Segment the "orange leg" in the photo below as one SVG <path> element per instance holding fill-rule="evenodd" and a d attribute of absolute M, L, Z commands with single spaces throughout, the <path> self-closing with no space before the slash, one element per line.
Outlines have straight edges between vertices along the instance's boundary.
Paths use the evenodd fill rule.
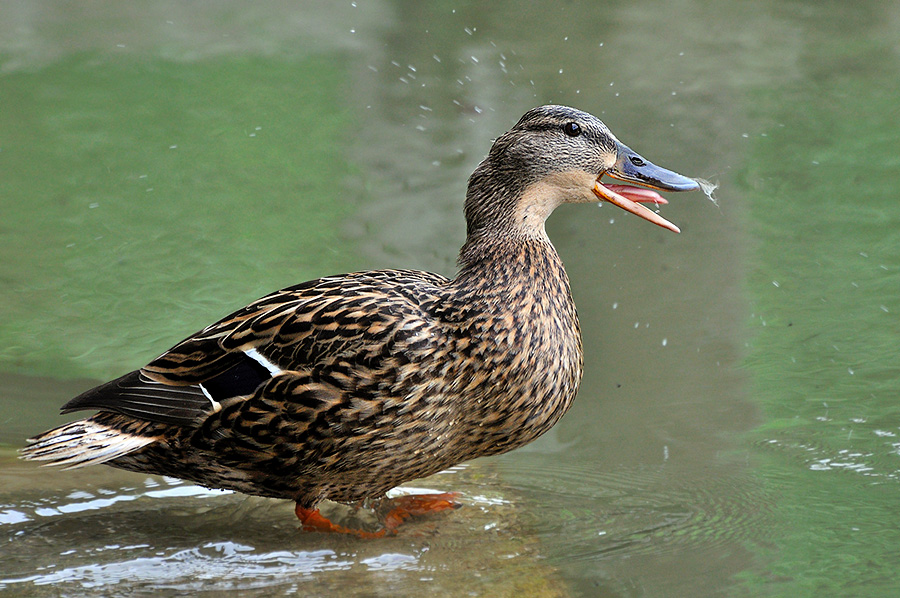
<path fill-rule="evenodd" d="M 382 537 L 387 534 L 387 529 L 382 529 L 376 532 L 367 532 L 363 530 L 349 528 L 335 524 L 321 514 L 318 509 L 307 509 L 303 507 L 298 503 L 295 508 L 295 513 L 300 520 L 303 531 L 310 531 L 327 532 L 349 534 L 368 539 Z"/>
<path fill-rule="evenodd" d="M 371 532 L 345 527 L 332 522 L 321 514 L 318 509 L 307 509 L 298 504 L 295 508 L 295 512 L 304 530 L 313 531 L 350 534 L 365 539 L 377 538 L 395 534 L 399 526 L 409 518 L 438 512 L 449 509 L 456 509 L 462 505 L 455 500 L 459 493 L 441 493 L 435 494 L 409 495 L 387 500 L 389 507 L 387 514 L 383 517 L 384 527 L 376 532 Z"/>
<path fill-rule="evenodd" d="M 393 534 L 399 526 L 409 518 L 435 513 L 449 509 L 455 509 L 461 507 L 461 503 L 457 502 L 458 493 L 450 492 L 448 493 L 409 495 L 402 496 L 389 500 L 391 507 L 384 519 L 384 529 Z"/>

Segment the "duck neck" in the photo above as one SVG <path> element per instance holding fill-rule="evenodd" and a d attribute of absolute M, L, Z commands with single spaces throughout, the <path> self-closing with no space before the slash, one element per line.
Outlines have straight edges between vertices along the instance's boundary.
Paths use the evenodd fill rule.
<path fill-rule="evenodd" d="M 489 155 L 476 169 L 470 178 L 465 205 L 465 213 L 467 225 L 467 238 L 460 252 L 458 261 L 463 270 L 486 266 L 499 259 L 505 260 L 504 267 L 509 267 L 510 256 L 503 249 L 512 249 L 519 252 L 529 249 L 532 253 L 552 256 L 554 264 L 563 269 L 545 230 L 545 220 L 565 199 L 565 185 L 552 175 L 536 180 L 529 180 L 492 161 Z"/>
<path fill-rule="evenodd" d="M 515 291 L 532 294 L 557 293 L 570 298 L 569 281 L 560 258 L 546 234 L 535 235 L 512 231 L 494 231 L 489 233 L 469 235 L 460 252 L 459 259 L 460 270 L 454 283 L 457 288 L 471 287 L 479 294 L 496 294 L 508 296 Z"/>

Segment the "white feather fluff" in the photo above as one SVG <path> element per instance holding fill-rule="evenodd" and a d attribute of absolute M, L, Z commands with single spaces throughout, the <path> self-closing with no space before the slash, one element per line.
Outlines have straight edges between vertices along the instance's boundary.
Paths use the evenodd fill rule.
<path fill-rule="evenodd" d="M 83 420 L 70 423 L 28 440 L 30 445 L 21 450 L 22 457 L 29 460 L 46 461 L 45 466 L 52 465 L 72 469 L 105 462 L 126 455 L 155 441 L 154 437 L 143 437 L 124 433 L 94 422 Z"/>

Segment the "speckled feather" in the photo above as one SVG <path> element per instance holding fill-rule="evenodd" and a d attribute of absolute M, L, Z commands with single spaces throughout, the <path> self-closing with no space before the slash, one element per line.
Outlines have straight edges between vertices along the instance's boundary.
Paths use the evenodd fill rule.
<path fill-rule="evenodd" d="M 72 467 L 100 462 L 122 468 L 183 478 L 206 486 L 294 500 L 308 509 L 324 498 L 345 502 L 381 497 L 392 487 L 475 457 L 505 452 L 530 442 L 553 426 L 573 402 L 583 370 L 581 336 L 566 272 L 543 227 L 544 219 L 559 203 L 597 201 L 584 187 L 609 168 L 615 138 L 598 119 L 574 109 L 553 106 L 534 109 L 496 143 L 471 178 L 466 201 L 468 236 L 460 254 L 460 271 L 455 279 L 413 270 L 383 270 L 325 277 L 272 293 L 184 340 L 140 370 L 89 391 L 65 404 L 63 412 L 98 408 L 95 416 L 57 428 L 32 439 L 23 456 Z M 576 140 L 561 132 L 563 124 L 577 120 L 585 132 Z"/>
<path fill-rule="evenodd" d="M 325 278 L 275 293 L 201 331 L 150 363 L 142 372 L 159 382 L 196 383 L 215 376 L 230 362 L 228 356 L 252 346 L 283 371 L 261 385 L 251 396 L 226 399 L 217 413 L 209 402 L 196 413 L 196 425 L 174 427 L 162 423 L 141 433 L 156 436 L 156 442 L 110 463 L 123 468 L 181 477 L 205 485 L 267 496 L 291 498 L 310 508 L 322 497 L 344 502 L 377 497 L 406 480 L 425 476 L 474 457 L 505 452 L 529 442 L 552 426 L 572 403 L 581 373 L 581 345 L 566 276 L 557 257 L 546 245 L 525 243 L 515 249 L 516 264 L 525 272 L 515 272 L 506 267 L 494 277 L 462 276 L 455 281 L 424 272 L 389 270 Z M 119 430 L 133 422 L 127 415 L 103 412 L 92 419 Z M 549 270 L 555 275 L 532 277 L 528 273 Z"/>

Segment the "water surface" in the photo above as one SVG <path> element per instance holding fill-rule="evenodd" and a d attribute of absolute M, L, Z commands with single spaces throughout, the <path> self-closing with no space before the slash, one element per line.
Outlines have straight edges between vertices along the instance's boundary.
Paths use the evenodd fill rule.
<path fill-rule="evenodd" d="M 240 590 L 249 595 L 724 596 L 882 596 L 896 588 L 899 411 L 896 406 L 898 281 L 896 109 L 900 13 L 894 3 L 624 3 L 423 3 L 358 1 L 342 3 L 188 6 L 166 1 L 141 10 L 116 3 L 6 3 L 0 31 L 0 256 L 0 530 L 0 593 L 7 595 L 176 595 Z M 718 207 L 699 194 L 673 195 L 662 213 L 684 230 L 677 236 L 606 206 L 564 206 L 548 221 L 548 231 L 567 265 L 585 337 L 586 375 L 574 408 L 558 425 L 534 444 L 502 457 L 480 460 L 408 486 L 462 492 L 465 508 L 414 524 L 398 537 L 376 542 L 298 532 L 290 503 L 209 491 L 171 480 L 100 468 L 71 472 L 41 470 L 14 457 L 27 436 L 59 423 L 57 406 L 92 384 L 140 366 L 181 338 L 271 289 L 334 272 L 380 267 L 418 267 L 451 275 L 464 231 L 461 208 L 466 178 L 496 138 L 534 104 L 567 103 L 601 116 L 621 140 L 661 166 L 720 182 Z"/>

